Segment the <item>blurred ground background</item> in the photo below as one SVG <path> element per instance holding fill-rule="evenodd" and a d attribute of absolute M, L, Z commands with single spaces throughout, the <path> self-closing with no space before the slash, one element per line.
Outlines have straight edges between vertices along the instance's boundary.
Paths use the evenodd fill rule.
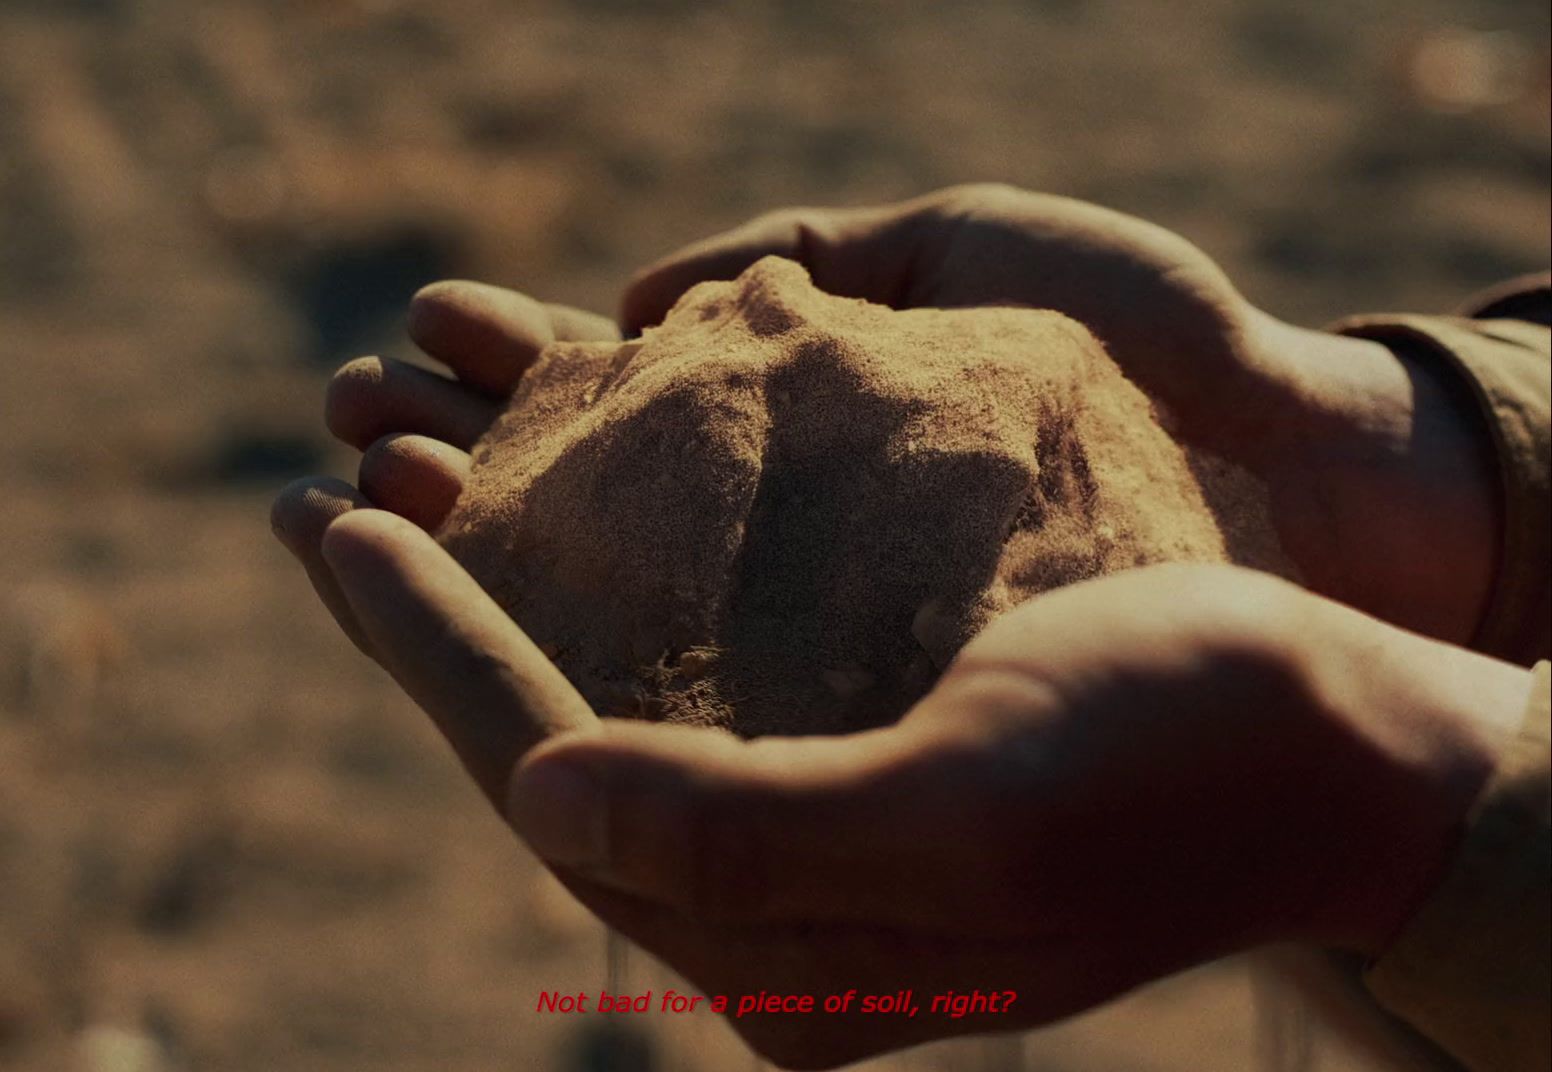
<path fill-rule="evenodd" d="M 784 203 L 892 200 L 960 180 L 996 179 L 1097 200 L 1176 228 L 1206 247 L 1265 308 L 1311 324 L 1351 311 L 1447 309 L 1475 287 L 1548 263 L 1548 12 L 1543 0 L 1177 1 L 695 3 L 691 0 L 209 0 L 0 0 L 0 939 L 0 1069 L 599 1070 L 598 1043 L 579 1019 L 534 1016 L 539 989 L 596 989 L 605 978 L 601 936 L 508 839 L 398 692 L 339 638 L 266 528 L 267 500 L 291 476 L 352 466 L 317 417 L 329 369 L 361 351 L 407 356 L 399 310 L 417 285 L 446 275 L 483 278 L 608 312 L 627 271 L 678 244 Z M 890 1067 L 1084 1070 L 1246 1068 L 1250 1013 L 1241 990 L 1209 972 L 1085 1023 L 1027 1040 L 932 1050 Z M 656 1038 L 658 1069 L 748 1068 L 722 1027 L 703 1018 Z"/>

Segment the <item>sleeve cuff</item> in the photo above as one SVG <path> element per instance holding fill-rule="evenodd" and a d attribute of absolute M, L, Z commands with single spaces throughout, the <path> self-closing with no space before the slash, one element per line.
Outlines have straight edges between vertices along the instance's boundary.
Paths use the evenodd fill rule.
<path fill-rule="evenodd" d="M 1350 317 L 1331 326 L 1331 331 L 1377 341 L 1434 363 L 1470 391 L 1492 435 L 1500 476 L 1503 523 L 1495 582 L 1488 606 L 1471 645 L 1476 650 L 1526 666 L 1552 653 L 1552 579 L 1546 567 L 1552 556 L 1552 493 L 1548 493 L 1552 450 L 1549 446 L 1549 329 L 1528 320 L 1392 315 Z M 1525 300 L 1524 289 L 1499 301 Z"/>
<path fill-rule="evenodd" d="M 1549 1017 L 1552 1006 L 1552 983 L 1549 979 L 1549 897 L 1552 892 L 1552 850 L 1549 846 L 1549 738 L 1552 734 L 1552 670 L 1546 661 L 1537 666 L 1525 719 L 1472 813 L 1465 842 L 1451 872 L 1386 953 L 1366 972 L 1365 983 L 1380 1004 L 1428 1036 L 1474 1072 L 1544 1072 L 1552 1062 Z"/>

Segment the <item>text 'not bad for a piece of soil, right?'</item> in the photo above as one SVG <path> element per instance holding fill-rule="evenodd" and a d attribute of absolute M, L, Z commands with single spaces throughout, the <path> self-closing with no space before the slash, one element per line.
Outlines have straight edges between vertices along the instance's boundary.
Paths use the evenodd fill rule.
<path fill-rule="evenodd" d="M 650 990 L 637 994 L 543 991 L 537 999 L 536 1013 L 623 1015 L 683 1015 L 698 1012 L 709 1012 L 738 1019 L 760 1016 L 840 1015 L 851 1014 L 914 1017 L 920 1014 L 960 1019 L 970 1016 L 1007 1014 L 1017 1000 L 1017 992 L 1011 989 L 961 992 L 951 990 L 918 998 L 914 988 L 883 994 L 864 994 L 855 989 L 823 994 L 760 992 L 750 994 L 712 995 L 688 994 L 669 989 L 656 993 Z"/>

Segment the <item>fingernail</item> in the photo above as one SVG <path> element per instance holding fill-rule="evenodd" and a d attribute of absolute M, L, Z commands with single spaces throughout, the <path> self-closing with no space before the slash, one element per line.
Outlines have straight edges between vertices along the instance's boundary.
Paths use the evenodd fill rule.
<path fill-rule="evenodd" d="M 608 863 L 607 818 L 604 799 L 596 779 L 581 764 L 558 760 L 551 762 L 541 762 L 519 773 L 509 790 L 507 814 L 512 826 L 541 858 L 550 863 L 573 868 L 602 868 Z"/>

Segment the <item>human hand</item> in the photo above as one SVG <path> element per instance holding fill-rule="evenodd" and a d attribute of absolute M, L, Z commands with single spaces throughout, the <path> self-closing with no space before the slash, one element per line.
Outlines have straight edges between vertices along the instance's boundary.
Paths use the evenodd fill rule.
<path fill-rule="evenodd" d="M 1310 588 L 1420 633 L 1459 643 L 1470 641 L 1487 601 L 1498 542 L 1494 462 L 1479 416 L 1436 373 L 1375 343 L 1296 328 L 1253 307 L 1208 257 L 1183 238 L 1144 221 L 1073 200 L 986 184 L 955 187 L 901 204 L 872 208 L 785 210 L 687 248 L 639 272 L 625 294 L 621 320 L 632 331 L 659 320 L 682 292 L 699 280 L 730 277 L 772 252 L 801 260 L 822 289 L 896 306 L 1018 304 L 1057 309 L 1083 322 L 1102 339 L 1122 368 L 1163 406 L 1178 436 L 1253 471 L 1265 482 L 1280 542 Z M 337 436 L 364 450 L 359 491 L 341 481 L 315 478 L 294 483 L 278 498 L 273 515 L 276 532 L 303 563 L 325 603 L 359 644 L 361 638 L 318 555 L 323 528 L 344 510 L 374 503 L 434 529 L 455 499 L 468 465 L 466 452 L 541 347 L 553 339 L 609 339 L 618 333 L 607 319 L 480 284 L 446 283 L 423 290 L 411 307 L 411 333 L 424 349 L 454 369 L 457 384 L 398 363 L 366 358 L 345 365 L 331 384 L 325 417 Z"/>
<path fill-rule="evenodd" d="M 545 345 L 555 341 L 601 341 L 619 338 L 618 329 L 607 318 L 563 305 L 542 303 L 516 292 L 479 283 L 452 281 L 430 285 L 415 296 L 409 312 L 409 334 L 427 356 L 448 366 L 454 379 L 402 362 L 367 356 L 348 362 L 335 373 L 325 397 L 325 423 L 337 439 L 363 452 L 356 486 L 332 477 L 307 477 L 289 484 L 274 501 L 270 520 L 276 536 L 301 562 L 317 594 L 349 638 L 368 655 L 375 654 L 320 553 L 323 533 L 331 521 L 350 510 L 375 506 L 393 512 L 430 531 L 438 527 L 458 498 L 471 463 L 468 451 L 492 423 L 522 375 Z"/>
<path fill-rule="evenodd" d="M 1153 978 L 1260 943 L 1296 941 L 1379 952 L 1437 880 L 1492 761 L 1496 727 L 1473 719 L 1501 711 L 1507 736 L 1529 685 L 1525 671 L 1403 632 L 1267 576 L 1225 567 L 1155 567 L 1049 592 L 997 621 L 965 648 L 934 690 L 896 726 L 848 737 L 739 740 L 717 731 L 596 719 L 521 631 L 425 533 L 391 514 L 361 509 L 330 526 L 322 554 L 377 656 L 435 720 L 491 800 L 563 880 L 598 915 L 710 994 L 1014 990 L 1018 1000 L 1000 1016 L 751 1016 L 732 1024 L 756 1050 L 789 1067 L 827 1067 L 946 1035 L 1030 1027 L 1084 1009 Z"/>
<path fill-rule="evenodd" d="M 465 612 L 482 594 L 455 577 L 434 545 L 410 545 L 401 529 L 383 547 L 399 580 L 381 590 L 406 596 L 397 607 L 360 594 L 353 603 L 322 551 L 323 530 L 338 513 L 375 503 L 433 529 L 455 497 L 468 461 L 464 451 L 494 415 L 502 397 L 548 337 L 610 338 L 608 322 L 550 309 L 508 292 L 459 284 L 434 289 L 417 301 L 411 332 L 431 355 L 445 357 L 460 378 L 457 385 L 396 365 L 370 362 L 348 365 L 330 393 L 330 426 L 348 442 L 373 445 L 362 462 L 363 495 L 339 482 L 313 481 L 294 486 L 276 505 L 276 524 L 344 625 L 437 717 L 492 800 L 504 801 L 509 760 L 557 732 L 597 733 L 598 725 L 558 675 L 532 650 L 515 655 L 511 623 Z M 1180 434 L 1251 467 L 1267 479 L 1279 504 L 1279 530 L 1313 585 L 1442 636 L 1466 632 L 1461 593 L 1491 555 L 1480 555 L 1456 569 L 1470 540 L 1438 521 L 1479 522 L 1492 508 L 1443 509 L 1442 516 L 1417 524 L 1418 503 L 1472 503 L 1470 427 L 1427 374 L 1372 346 L 1279 325 L 1249 307 L 1215 272 L 1182 267 L 1159 275 L 1183 279 L 1215 301 L 1182 301 L 1171 307 L 1219 325 L 1234 345 L 1197 351 L 1212 356 L 1204 368 L 1244 367 L 1247 407 L 1265 420 L 1212 424 L 1213 405 L 1224 414 L 1235 393 L 1202 387 L 1148 384 L 1172 410 Z M 1146 332 L 1135 332 L 1136 346 L 1107 341 L 1130 374 L 1147 385 L 1143 364 L 1176 367 L 1193 353 L 1192 345 L 1146 345 Z M 352 539 L 387 520 L 369 511 L 339 527 L 334 555 L 350 560 Z M 1156 228 L 1081 205 L 1115 225 L 1110 237 L 1158 239 Z M 573 887 L 607 916 L 602 900 L 643 901 L 575 876 Z M 1074 203 L 985 187 L 944 192 L 939 198 L 1024 197 L 1066 208 Z M 1079 230 L 1080 263 L 1105 262 L 1105 236 Z M 1403 518 L 1433 557 L 1416 555 L 1396 533 Z M 955 1022 L 954 1031 L 1022 1026 L 1023 1021 Z M 1324 540 L 1335 566 L 1308 568 Z M 916 211 L 912 204 L 874 211 L 881 220 Z M 826 1040 L 776 1038 L 772 1045 L 823 1046 Z M 876 1049 L 908 1044 L 913 1038 L 886 1037 L 870 1043 Z M 1035 294 L 1022 302 L 1082 312 Z M 867 1034 L 840 1027 L 841 1042 L 867 1042 Z M 1147 290 L 1129 284 L 1110 293 L 1120 301 Z M 1432 477 L 1435 499 L 1415 487 L 1419 474 Z M 465 682 L 461 695 L 445 684 L 453 672 Z M 1420 464 L 1433 453 L 1445 457 L 1438 467 Z M 925 940 L 914 947 L 924 957 L 936 956 Z M 1274 404 L 1258 409 L 1248 401 L 1259 396 Z M 1380 566 L 1366 582 L 1365 562 Z M 798 250 L 813 272 L 812 251 Z M 1195 388 L 1208 400 L 1193 408 Z"/>
<path fill-rule="evenodd" d="M 1164 228 L 1093 205 L 1000 185 L 978 184 L 951 188 L 901 204 L 867 208 L 783 210 L 685 248 L 638 273 L 623 298 L 622 323 L 632 332 L 659 321 L 683 292 L 702 280 L 732 278 L 762 256 L 776 253 L 802 262 L 822 290 L 898 307 L 1018 304 L 1058 310 L 1086 324 L 1128 375 L 1161 405 L 1175 434 L 1248 469 L 1265 481 L 1280 542 L 1310 588 L 1393 622 L 1454 643 L 1470 641 L 1487 603 L 1498 542 L 1495 468 L 1488 433 L 1472 402 L 1430 368 L 1369 341 L 1298 328 L 1255 308 L 1204 252 Z"/>

